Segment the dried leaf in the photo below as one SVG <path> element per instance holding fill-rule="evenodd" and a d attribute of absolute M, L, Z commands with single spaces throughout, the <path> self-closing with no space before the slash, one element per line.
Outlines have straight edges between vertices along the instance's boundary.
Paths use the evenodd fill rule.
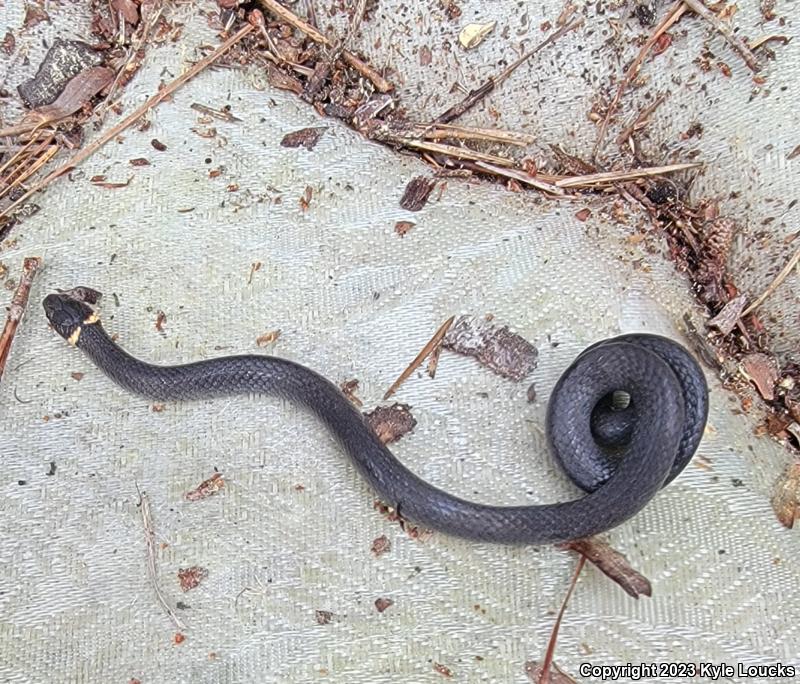
<path fill-rule="evenodd" d="M 367 422 L 384 445 L 397 441 L 415 427 L 417 423 L 410 410 L 410 406 L 406 404 L 395 403 L 391 407 L 379 406 L 372 411 L 364 414 Z"/>
<path fill-rule="evenodd" d="M 212 477 L 204 481 L 196 488 L 186 493 L 183 497 L 189 501 L 198 501 L 209 497 L 221 490 L 224 486 L 224 479 L 220 473 L 215 473 Z"/>
<path fill-rule="evenodd" d="M 772 401 L 775 396 L 774 391 L 774 387 L 779 378 L 779 372 L 778 365 L 774 358 L 766 354 L 757 352 L 749 354 L 741 360 L 740 371 L 746 378 L 754 384 L 763 398 L 768 401 Z"/>
<path fill-rule="evenodd" d="M 199 586 L 202 581 L 208 577 L 208 570 L 199 566 L 193 566 L 185 569 L 180 568 L 177 574 L 180 583 L 181 591 L 186 592 Z"/>
<path fill-rule="evenodd" d="M 530 373 L 537 365 L 538 351 L 533 345 L 519 335 L 511 332 L 507 326 L 495 326 L 486 319 L 472 316 L 461 316 L 454 323 L 444 338 L 443 346 L 447 349 L 476 358 L 480 363 L 501 376 L 519 381 Z"/>
<path fill-rule="evenodd" d="M 651 596 L 651 585 L 648 579 L 631 567 L 625 556 L 597 538 L 588 538 L 570 541 L 559 545 L 559 548 L 569 549 L 578 552 L 595 565 L 627 593 L 634 598 L 638 598 L 640 595 Z"/>
<path fill-rule="evenodd" d="M 302 146 L 309 150 L 313 150 L 323 134 L 327 129 L 327 127 L 311 127 L 301 129 L 285 135 L 280 144 L 282 147 L 295 148 Z"/>
<path fill-rule="evenodd" d="M 467 49 L 471 49 L 476 47 L 489 35 L 496 25 L 496 21 L 482 23 L 472 23 L 465 26 L 461 31 L 459 35 L 459 41 L 463 48 Z"/>
<path fill-rule="evenodd" d="M 70 80 L 52 104 L 44 105 L 33 110 L 24 117 L 22 123 L 35 127 L 70 116 L 79 110 L 96 95 L 113 81 L 114 73 L 111 69 L 103 67 L 91 67 L 81 72 Z"/>
<path fill-rule="evenodd" d="M 780 523 L 791 530 L 796 519 L 800 519 L 800 460 L 790 465 L 786 472 L 777 484 L 772 500 L 772 504 Z"/>

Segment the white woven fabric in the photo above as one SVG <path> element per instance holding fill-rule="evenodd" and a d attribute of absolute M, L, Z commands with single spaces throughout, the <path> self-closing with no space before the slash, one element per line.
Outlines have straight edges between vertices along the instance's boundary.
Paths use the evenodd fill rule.
<path fill-rule="evenodd" d="M 153 112 L 147 132 L 131 129 L 37 199 L 42 211 L 19 227 L 0 257 L 13 270 L 26 254 L 46 259 L 0 389 L 0 441 L 3 457 L 0 503 L 0 681 L 13 682 L 231 683 L 236 682 L 439 682 L 438 663 L 460 682 L 523 682 L 525 660 L 541 658 L 576 559 L 553 548 L 516 548 L 468 543 L 439 534 L 417 542 L 373 510 L 374 496 L 319 425 L 294 408 L 261 398 L 165 405 L 163 411 L 112 386 L 86 359 L 49 331 L 38 300 L 55 288 L 85 284 L 106 292 L 102 319 L 128 350 L 146 359 L 170 364 L 225 353 L 257 351 L 256 337 L 279 328 L 282 335 L 268 351 L 309 364 L 336 382 L 358 378 L 360 398 L 371 408 L 448 315 L 491 313 L 538 346 L 537 401 L 526 403 L 527 384 L 502 380 L 473 361 L 444 352 L 435 380 L 416 372 L 395 397 L 412 405 L 418 426 L 393 449 L 415 472 L 450 491 L 482 501 L 507 504 L 553 501 L 576 495 L 548 457 L 542 433 L 547 396 L 560 373 L 588 343 L 623 331 L 646 330 L 680 337 L 677 322 L 693 306 L 685 283 L 661 254 L 659 237 L 647 237 L 652 255 L 596 201 L 584 224 L 573 217 L 582 204 L 552 204 L 484 184 L 454 180 L 422 211 L 412 215 L 398 208 L 404 186 L 427 167 L 365 140 L 291 96 L 268 87 L 255 71 L 208 70 Z M 738 414 L 739 401 L 712 381 L 711 413 L 706 437 L 692 465 L 635 519 L 606 535 L 653 583 L 654 597 L 634 601 L 591 566 L 582 574 L 562 626 L 555 660 L 578 679 L 580 663 L 800 663 L 798 533 L 778 525 L 769 498 L 791 456 L 776 444 L 753 436 L 754 419 Z M 779 160 L 790 143 L 792 91 L 779 92 L 797 71 L 796 39 L 769 69 L 770 94 L 748 102 L 751 76 L 716 36 L 710 43 L 735 71 L 732 79 L 700 77 L 691 63 L 707 35 L 706 24 L 687 18 L 651 78 L 681 80 L 651 126 L 668 159 L 697 146 L 712 164 L 702 182 L 704 191 L 741 188 L 742 197 L 725 205 L 753 222 L 737 256 L 761 267 L 751 284 L 764 284 L 783 229 L 770 224 L 770 248 L 754 252 L 751 240 L 769 196 L 791 197 L 793 178 Z M 430 116 L 455 101 L 446 91 L 459 73 L 470 87 L 491 74 L 508 44 L 537 42 L 540 22 L 558 16 L 560 3 L 464 2 L 461 22 L 447 22 L 436 9 L 386 0 L 364 27 L 364 50 L 404 75 L 403 101 Z M 523 69 L 491 99 L 503 126 L 534 131 L 542 143 L 567 141 L 571 153 L 590 149 L 594 129 L 584 118 L 595 92 L 620 66 L 604 42 L 611 34 L 606 13 Z M 190 5 L 176 15 L 188 23 L 180 42 L 156 48 L 123 96 L 126 113 L 187 66 L 196 45 L 216 40 Z M 148 494 L 158 537 L 158 583 L 187 626 L 180 646 L 148 580 L 137 486 Z M 53 23 L 39 26 L 38 38 L 85 36 L 82 9 L 51 5 Z M 489 17 L 501 22 L 483 47 L 466 54 L 454 44 L 459 24 Z M 241 123 L 214 122 L 217 138 L 202 138 L 192 102 L 230 107 Z M 284 134 L 312 124 L 329 127 L 314 151 L 279 147 Z M 224 491 L 202 502 L 187 502 L 183 495 L 217 470 L 225 475 Z M 183 595 L 177 580 L 178 569 L 198 565 L 210 573 L 201 586 Z M 789 283 L 770 305 L 795 320 L 797 303 Z M 755 8 L 743 7 L 736 19 L 751 36 L 761 32 Z M 33 71 L 41 45 L 29 36 L 32 64 L 13 73 L 12 85 Z M 706 133 L 691 143 L 677 139 L 700 116 Z M 130 185 L 110 191 L 88 182 L 96 173 Z M 0 19 L 18 27 L 23 9 L 7 2 Z M 380 534 L 389 537 L 392 549 L 376 559 L 369 548 Z M 418 48 L 427 43 L 435 56 L 431 68 L 419 69 Z M 393 225 L 405 218 L 417 225 L 402 238 Z M 298 203 L 307 186 L 314 190 L 307 211 Z M 483 107 L 466 121 L 492 123 Z M 380 597 L 395 602 L 381 614 L 373 603 Z M 317 609 L 334 613 L 329 624 L 318 624 Z M 162 333 L 155 326 L 158 310 L 167 314 Z M 168 145 L 164 153 L 152 149 L 152 137 Z M 130 167 L 136 157 L 147 157 L 151 166 Z M 523 12 L 531 28 L 518 34 Z"/>

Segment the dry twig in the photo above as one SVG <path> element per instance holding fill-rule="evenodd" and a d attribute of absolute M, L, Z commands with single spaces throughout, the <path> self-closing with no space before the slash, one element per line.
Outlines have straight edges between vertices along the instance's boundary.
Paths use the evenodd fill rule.
<path fill-rule="evenodd" d="M 155 531 L 152 522 L 149 501 L 146 494 L 140 491 L 137 484 L 137 489 L 140 499 L 139 503 L 145 534 L 147 554 L 147 568 L 149 577 L 158 601 L 167 614 L 178 629 L 185 629 L 185 627 L 175 612 L 167 602 L 160 588 L 157 577 Z"/>
<path fill-rule="evenodd" d="M 553 627 L 548 644 L 544 660 L 541 667 L 541 674 L 539 680 L 539 684 L 548 684 L 550 680 L 550 668 L 553 663 L 553 658 L 554 654 L 561 622 L 569 600 L 576 585 L 579 576 L 586 562 L 586 558 L 581 556 L 577 565 L 567 592 L 565 596 Z"/>
<path fill-rule="evenodd" d="M 698 167 L 703 164 L 697 162 L 692 162 L 652 167 L 648 167 L 623 171 L 602 172 L 558 179 L 553 183 L 558 187 L 563 188 L 592 186 L 602 184 L 608 184 L 646 177 L 651 177 Z"/>
<path fill-rule="evenodd" d="M 0 219 L 4 218 L 34 194 L 43 189 L 53 181 L 74 168 L 123 131 L 129 127 L 150 110 L 169 97 L 179 88 L 217 60 L 231 48 L 239 42 L 256 28 L 252 24 L 248 24 L 223 43 L 213 52 L 196 63 L 188 70 L 150 98 L 143 104 L 104 134 L 81 150 L 65 163 L 34 185 L 0 214 Z"/>
<path fill-rule="evenodd" d="M 496 77 L 491 77 L 477 88 L 470 91 L 464 99 L 444 112 L 436 119 L 436 123 L 443 124 L 449 123 L 459 117 L 477 104 L 492 92 L 501 84 L 520 66 L 541 50 L 567 33 L 581 26 L 583 22 L 579 20 L 561 28 L 549 36 L 541 43 L 515 61 Z"/>
<path fill-rule="evenodd" d="M 10 351 L 11 345 L 20 322 L 24 314 L 33 280 L 43 261 L 38 257 L 26 257 L 23 263 L 23 269 L 19 284 L 13 296 L 7 312 L 7 317 L 3 330 L 0 334 L 0 378 L 1 380 Z"/>
<path fill-rule="evenodd" d="M 420 352 L 387 391 L 383 397 L 383 400 L 388 399 L 407 378 L 418 368 L 428 355 L 438 347 L 455 319 L 455 316 L 452 316 L 446 320 Z"/>
<path fill-rule="evenodd" d="M 592 160 L 595 159 L 605 137 L 610 120 L 618 105 L 624 91 L 636 76 L 645 58 L 661 36 L 686 12 L 687 6 L 682 0 L 678 0 L 670 9 L 665 17 L 644 45 L 625 74 L 619 85 L 614 97 L 610 103 L 598 133 L 598 137 L 592 152 Z"/>

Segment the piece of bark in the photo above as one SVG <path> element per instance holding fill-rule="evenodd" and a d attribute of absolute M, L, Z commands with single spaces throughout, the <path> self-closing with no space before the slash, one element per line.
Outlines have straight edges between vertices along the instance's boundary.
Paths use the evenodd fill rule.
<path fill-rule="evenodd" d="M 407 185 L 400 201 L 400 206 L 409 211 L 419 211 L 424 207 L 436 183 L 434 180 L 421 176 L 412 179 Z"/>
<path fill-rule="evenodd" d="M 391 407 L 379 406 L 372 411 L 364 414 L 367 422 L 382 442 L 388 444 L 396 441 L 415 428 L 417 422 L 410 411 L 410 405 L 395 403 Z"/>
<path fill-rule="evenodd" d="M 511 332 L 507 326 L 497 326 L 483 318 L 472 316 L 461 316 L 456 320 L 443 340 L 443 348 L 476 358 L 480 363 L 499 375 L 518 381 L 525 377 L 536 367 L 538 359 L 538 351 L 532 344 L 516 333 Z"/>
<path fill-rule="evenodd" d="M 79 41 L 71 41 L 56 39 L 41 64 L 35 76 L 31 79 L 20 84 L 17 89 L 24 103 L 31 108 L 37 108 L 53 103 L 63 91 L 69 81 L 86 69 L 100 65 L 102 61 L 102 55 L 94 50 L 86 43 Z"/>
<path fill-rule="evenodd" d="M 309 151 L 313 150 L 323 134 L 327 129 L 327 127 L 308 127 L 286 134 L 281 141 L 280 146 L 290 148 L 304 147 Z"/>
<path fill-rule="evenodd" d="M 756 352 L 747 355 L 742 359 L 740 369 L 744 376 L 755 385 L 758 391 L 765 400 L 771 401 L 775 398 L 774 389 L 775 385 L 779 378 L 779 371 L 777 363 L 773 357 L 763 353 Z"/>

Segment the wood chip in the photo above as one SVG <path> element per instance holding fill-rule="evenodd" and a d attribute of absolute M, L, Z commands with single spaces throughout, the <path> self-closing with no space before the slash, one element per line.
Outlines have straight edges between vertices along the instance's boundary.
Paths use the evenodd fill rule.
<path fill-rule="evenodd" d="M 167 146 L 165 144 L 154 138 L 151 142 L 152 147 L 158 151 L 162 151 L 162 152 L 167 150 Z"/>
<path fill-rule="evenodd" d="M 275 342 L 279 338 L 281 334 L 281 330 L 277 329 L 263 334 L 256 339 L 256 343 L 258 347 L 264 347 L 269 345 Z"/>
<path fill-rule="evenodd" d="M 391 599 L 382 597 L 375 600 L 375 606 L 378 613 L 382 613 L 394 604 L 394 601 Z"/>
<path fill-rule="evenodd" d="M 314 149 L 320 139 L 327 129 L 327 127 L 312 127 L 301 129 L 285 135 L 279 144 L 283 147 L 291 148 L 304 147 L 310 151 Z"/>
<path fill-rule="evenodd" d="M 473 316 L 461 316 L 454 323 L 443 340 L 443 348 L 476 358 L 480 363 L 499 375 L 518 381 L 528 375 L 537 366 L 538 352 L 533 345 L 519 335 L 510 331 L 507 326 L 496 326 L 486 319 Z"/>
<path fill-rule="evenodd" d="M 130 165 L 136 167 L 150 166 L 150 161 L 145 158 L 135 158 L 130 160 L 129 161 Z"/>
<path fill-rule="evenodd" d="M 449 678 L 453 677 L 453 673 L 451 669 L 444 665 L 434 661 L 433 666 L 434 671 L 443 676 Z"/>
<path fill-rule="evenodd" d="M 396 442 L 406 434 L 413 430 L 417 423 L 410 411 L 411 407 L 406 404 L 396 403 L 389 407 L 379 406 L 372 411 L 364 414 L 367 422 L 381 441 L 385 444 Z"/>
<path fill-rule="evenodd" d="M 597 538 L 588 538 L 566 542 L 558 547 L 578 552 L 597 567 L 631 596 L 638 599 L 639 595 L 651 596 L 652 590 L 649 580 L 631 567 L 625 556 Z"/>
<path fill-rule="evenodd" d="M 419 176 L 412 179 L 407 185 L 400 201 L 400 206 L 406 210 L 415 212 L 420 210 L 425 206 L 432 191 L 435 186 L 436 181 L 423 176 Z"/>
<path fill-rule="evenodd" d="M 766 354 L 757 352 L 749 354 L 742 359 L 740 365 L 740 371 L 749 381 L 753 383 L 763 398 L 768 401 L 772 401 L 775 397 L 774 390 L 775 385 L 779 378 L 779 372 L 778 365 L 774 358 Z"/>
<path fill-rule="evenodd" d="M 398 221 L 395 225 L 394 229 L 396 233 L 402 237 L 408 233 L 416 224 L 412 222 L 408 221 Z"/>
<path fill-rule="evenodd" d="M 223 488 L 225 483 L 221 473 L 215 473 L 212 477 L 204 481 L 196 488 L 186 493 L 183 497 L 189 501 L 198 501 L 209 497 L 217 493 Z"/>

